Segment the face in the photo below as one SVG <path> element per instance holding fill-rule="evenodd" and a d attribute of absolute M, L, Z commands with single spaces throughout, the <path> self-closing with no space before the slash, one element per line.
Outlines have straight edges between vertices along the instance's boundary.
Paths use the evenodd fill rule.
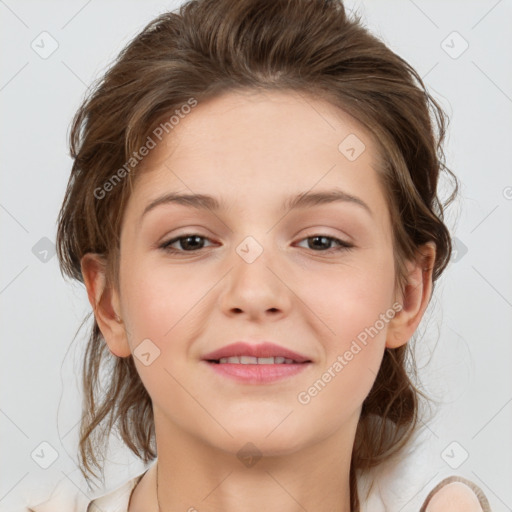
<path fill-rule="evenodd" d="M 375 168 L 377 149 L 370 136 L 356 120 L 327 103 L 293 93 L 229 93 L 197 105 L 153 151 L 138 178 L 125 211 L 121 233 L 120 286 L 114 301 L 126 328 L 126 353 L 134 353 L 134 362 L 164 429 L 179 431 L 225 451 L 235 452 L 249 440 L 264 453 L 287 454 L 333 436 L 355 431 L 362 403 L 372 386 L 382 358 L 391 319 L 396 311 L 391 224 L 383 190 L 379 184 Z M 253 346 L 267 341 L 300 355 L 309 362 L 245 367 L 204 361 L 205 356 L 239 340 Z M 202 195 L 211 197 L 210 201 L 168 200 L 171 194 Z M 353 196 L 355 200 L 343 200 L 342 194 Z"/>

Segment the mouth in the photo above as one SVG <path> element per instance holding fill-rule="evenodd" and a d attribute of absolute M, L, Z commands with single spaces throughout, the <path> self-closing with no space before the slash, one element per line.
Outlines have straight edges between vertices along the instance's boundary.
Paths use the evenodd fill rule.
<path fill-rule="evenodd" d="M 268 342 L 261 343 L 256 345 L 244 342 L 236 342 L 204 356 L 203 361 L 219 376 L 247 384 L 265 384 L 289 378 L 302 372 L 313 364 L 312 360 L 287 348 Z"/>
<path fill-rule="evenodd" d="M 215 364 L 231 364 L 254 365 L 276 365 L 303 364 L 311 362 L 310 360 L 302 361 L 297 361 L 290 358 L 286 358 L 282 356 L 272 357 L 264 357 L 242 356 L 232 356 L 230 357 L 224 357 L 217 360 L 213 359 L 207 360 L 207 362 Z"/>
<path fill-rule="evenodd" d="M 212 352 L 204 355 L 202 359 L 211 362 L 219 364 L 259 364 L 263 365 L 274 364 L 298 364 L 311 361 L 308 357 L 284 347 L 271 342 L 261 342 L 257 344 L 241 341 L 237 341 Z"/>

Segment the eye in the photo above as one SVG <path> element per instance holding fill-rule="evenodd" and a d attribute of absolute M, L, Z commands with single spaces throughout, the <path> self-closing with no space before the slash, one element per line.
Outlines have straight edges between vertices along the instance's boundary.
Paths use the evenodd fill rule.
<path fill-rule="evenodd" d="M 159 248 L 167 252 L 174 253 L 197 252 L 205 247 L 205 241 L 210 241 L 208 238 L 194 233 L 181 235 L 161 244 Z M 343 241 L 337 238 L 319 234 L 302 239 L 300 243 L 307 241 L 308 248 L 317 252 L 335 252 L 345 250 L 349 250 L 355 246 L 353 244 Z M 179 244 L 180 248 L 171 247 L 176 244 Z M 334 243 L 335 247 L 329 247 Z"/>
<path fill-rule="evenodd" d="M 354 245 L 336 238 L 324 235 L 318 234 L 303 239 L 303 241 L 308 241 L 308 248 L 313 250 L 316 252 L 329 252 L 336 251 L 349 250 L 354 247 Z M 333 243 L 337 245 L 334 247 L 328 247 Z"/>
<path fill-rule="evenodd" d="M 198 234 L 185 234 L 165 242 L 158 247 L 168 252 L 174 253 L 183 252 L 193 252 L 204 247 L 204 241 L 209 240 L 209 239 Z M 178 249 L 171 246 L 178 242 L 182 249 Z"/>

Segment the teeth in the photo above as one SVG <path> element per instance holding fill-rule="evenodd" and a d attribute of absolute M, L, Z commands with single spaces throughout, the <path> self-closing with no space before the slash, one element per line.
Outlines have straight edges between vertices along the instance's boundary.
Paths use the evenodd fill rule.
<path fill-rule="evenodd" d="M 240 356 L 240 363 L 243 364 L 258 364 L 258 358 L 254 357 L 246 356 Z"/>
<path fill-rule="evenodd" d="M 250 356 L 233 356 L 229 357 L 220 358 L 219 363 L 222 364 L 230 363 L 237 364 L 293 364 L 296 362 L 294 360 L 286 358 L 280 356 L 276 357 L 266 357 L 258 358 Z"/>

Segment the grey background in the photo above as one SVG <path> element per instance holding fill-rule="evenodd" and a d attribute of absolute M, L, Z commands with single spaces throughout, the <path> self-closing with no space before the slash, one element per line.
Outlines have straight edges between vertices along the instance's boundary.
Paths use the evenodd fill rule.
<path fill-rule="evenodd" d="M 403 510 L 418 510 L 419 497 L 445 475 L 458 474 L 471 479 L 485 491 L 494 511 L 512 511 L 512 272 L 512 143 L 512 1 L 370 0 L 346 3 L 363 14 L 370 29 L 417 69 L 430 91 L 452 118 L 446 147 L 447 163 L 462 181 L 461 199 L 448 210 L 447 222 L 453 232 L 457 254 L 440 282 L 420 330 L 422 337 L 418 353 L 424 389 L 441 403 L 438 414 L 421 429 L 427 441 L 410 456 L 412 462 L 430 459 L 429 465 L 417 463 L 411 477 L 413 484 Z M 3 50 L 0 71 L 1 144 L 0 219 L 2 234 L 0 277 L 1 352 L 0 425 L 1 450 L 0 477 L 0 510 L 12 511 L 43 498 L 63 479 L 72 487 L 88 492 L 75 463 L 80 399 L 80 366 L 85 330 L 71 342 L 89 306 L 83 287 L 62 280 L 54 251 L 56 221 L 71 166 L 67 142 L 70 121 L 89 84 L 102 73 L 127 42 L 152 18 L 178 4 L 164 1 L 0 1 L 0 37 Z M 113 488 L 144 467 L 126 451 L 114 446 L 108 459 L 107 488 Z M 50 462 L 53 452 L 58 457 L 46 470 L 40 466 Z M 54 43 L 59 47 L 47 56 Z"/>

